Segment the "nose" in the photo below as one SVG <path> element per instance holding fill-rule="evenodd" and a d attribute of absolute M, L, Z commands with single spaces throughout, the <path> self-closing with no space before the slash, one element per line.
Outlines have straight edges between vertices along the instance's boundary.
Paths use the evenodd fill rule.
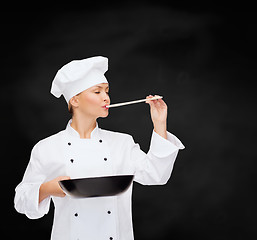
<path fill-rule="evenodd" d="M 109 103 L 110 102 L 110 98 L 108 94 L 106 93 L 105 92 L 104 101 L 104 102 Z"/>

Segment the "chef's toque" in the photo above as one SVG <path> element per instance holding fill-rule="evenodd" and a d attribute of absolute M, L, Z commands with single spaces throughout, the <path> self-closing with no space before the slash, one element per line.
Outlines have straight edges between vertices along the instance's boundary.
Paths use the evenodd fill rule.
<path fill-rule="evenodd" d="M 59 98 L 62 94 L 68 104 L 72 97 L 93 86 L 102 83 L 108 83 L 107 79 L 105 78 L 104 74 L 108 69 L 108 58 L 100 56 L 95 56 L 97 57 L 93 57 L 81 60 L 76 60 L 72 61 L 65 65 L 60 69 L 58 71 L 52 83 L 51 90 L 50 92 L 56 97 Z"/>

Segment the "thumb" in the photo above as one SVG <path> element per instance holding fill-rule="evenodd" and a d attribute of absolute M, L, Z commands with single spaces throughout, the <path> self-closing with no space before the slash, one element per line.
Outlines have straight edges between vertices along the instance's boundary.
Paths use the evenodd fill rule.
<path fill-rule="evenodd" d="M 58 176 L 58 181 L 66 180 L 70 180 L 70 177 L 68 176 L 60 176 L 59 178 Z"/>

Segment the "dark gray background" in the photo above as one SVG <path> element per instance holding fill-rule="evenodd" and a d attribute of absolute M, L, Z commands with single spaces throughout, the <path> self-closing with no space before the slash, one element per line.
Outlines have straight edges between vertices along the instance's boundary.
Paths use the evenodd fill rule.
<path fill-rule="evenodd" d="M 146 187 L 135 183 L 133 197 L 133 216 L 135 239 L 139 240 L 166 239 L 196 239 L 201 240 L 256 239 L 256 181 L 255 177 L 256 159 L 256 123 L 257 119 L 255 103 L 256 59 L 256 24 L 255 13 L 249 5 L 222 8 L 213 4 L 199 7 L 194 5 L 149 3 L 89 5 L 82 11 L 53 11 L 7 12 L 1 15 L 2 69 L 1 93 L 2 159 L 3 168 L 2 195 L 4 203 L 1 215 L 7 218 L 6 225 L 11 226 L 14 232 L 10 233 L 10 227 L 6 228 L 5 234 L 18 234 L 20 238 L 33 239 L 49 239 L 52 225 L 53 205 L 48 215 L 38 220 L 30 220 L 14 211 L 13 204 L 14 188 L 22 179 L 33 146 L 38 141 L 65 128 L 69 117 L 64 99 L 56 99 L 49 93 L 52 80 L 60 67 L 72 60 L 98 55 L 108 56 L 109 60 L 109 70 L 106 75 L 110 83 L 110 95 L 113 103 L 143 98 L 149 94 L 162 94 L 169 108 L 168 129 L 180 138 L 186 147 L 178 156 L 171 178 L 167 185 Z M 144 151 L 148 150 L 152 129 L 148 104 L 139 104 L 110 110 L 109 118 L 99 120 L 99 127 L 131 134 Z"/>

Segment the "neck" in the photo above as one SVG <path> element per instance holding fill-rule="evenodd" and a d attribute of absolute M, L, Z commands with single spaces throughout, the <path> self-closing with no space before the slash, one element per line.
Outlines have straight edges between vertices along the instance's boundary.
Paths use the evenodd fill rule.
<path fill-rule="evenodd" d="M 94 129 L 96 126 L 96 119 L 91 119 L 89 118 L 85 119 L 85 117 L 81 118 L 77 116 L 74 115 L 72 118 L 72 120 L 71 127 L 77 131 L 79 134 L 81 139 L 82 138 L 89 138 L 91 137 L 91 133 Z"/>

